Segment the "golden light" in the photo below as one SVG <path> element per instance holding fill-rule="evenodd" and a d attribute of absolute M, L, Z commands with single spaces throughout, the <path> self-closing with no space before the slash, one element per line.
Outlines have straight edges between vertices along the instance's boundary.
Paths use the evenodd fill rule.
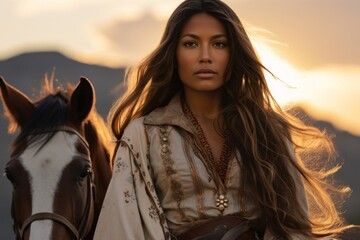
<path fill-rule="evenodd" d="M 301 81 L 298 80 L 302 78 L 300 72 L 293 68 L 290 64 L 285 61 L 278 55 L 275 52 L 269 45 L 267 40 L 258 36 L 252 36 L 252 42 L 262 62 L 267 69 L 277 77 L 275 79 L 269 72 L 265 72 L 266 79 L 271 92 L 275 98 L 277 102 L 281 105 L 285 105 L 293 102 L 297 102 L 301 101 L 303 97 L 301 93 Z"/>
<path fill-rule="evenodd" d="M 345 130 L 360 136 L 360 125 L 358 120 L 360 117 L 360 109 L 357 105 L 360 100 L 360 95 L 357 93 L 360 88 L 360 68 L 357 66 L 348 67 L 334 66 L 328 66 L 321 69 L 310 71 L 300 71 L 283 59 L 270 47 L 271 43 L 267 38 L 262 38 L 257 35 L 253 35 L 252 41 L 257 52 L 265 67 L 269 69 L 278 79 L 274 78 L 270 73 L 265 73 L 270 90 L 278 103 L 282 106 L 297 104 L 302 107 L 315 119 L 331 121 L 337 128 Z"/>

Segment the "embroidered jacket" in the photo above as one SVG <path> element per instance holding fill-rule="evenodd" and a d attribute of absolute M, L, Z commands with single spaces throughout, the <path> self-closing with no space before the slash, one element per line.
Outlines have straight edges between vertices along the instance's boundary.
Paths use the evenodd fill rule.
<path fill-rule="evenodd" d="M 251 201 L 247 201 L 245 206 L 240 206 L 240 177 L 241 159 L 238 153 L 233 154 L 229 161 L 225 181 L 219 181 L 219 176 L 195 140 L 196 136 L 193 127 L 184 115 L 179 96 L 175 96 L 167 106 L 157 109 L 148 115 L 132 121 L 126 128 L 115 155 L 114 161 L 113 176 L 107 191 L 96 229 L 94 239 L 132 239 L 136 240 L 149 239 L 171 239 L 172 235 L 184 232 L 188 227 L 205 219 L 218 216 L 238 213 L 242 211 L 252 212 L 252 217 L 256 219 L 256 207 Z M 308 211 L 307 201 L 300 174 L 294 168 L 289 168 L 297 186 L 297 195 L 304 213 Z M 263 239 L 267 240 L 274 239 L 267 230 Z M 225 205 L 223 200 L 220 205 L 220 194 L 227 200 Z M 306 238 L 293 236 L 293 240 Z"/>

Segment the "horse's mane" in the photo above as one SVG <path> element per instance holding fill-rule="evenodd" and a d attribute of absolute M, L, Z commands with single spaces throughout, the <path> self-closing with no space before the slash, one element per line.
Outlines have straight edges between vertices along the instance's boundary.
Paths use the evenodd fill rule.
<path fill-rule="evenodd" d="M 54 89 L 54 79 L 52 75 L 51 79 L 45 78 L 38 96 L 34 103 L 36 108 L 29 120 L 21 129 L 19 136 L 15 140 L 13 144 L 13 148 L 17 148 L 27 142 L 36 142 L 41 144 L 40 148 L 54 136 L 54 130 L 66 123 L 68 111 L 67 110 L 67 104 L 74 89 L 73 85 L 69 83 L 66 89 L 61 86 Z M 109 154 L 110 152 L 113 141 L 109 130 L 102 117 L 97 112 L 94 107 L 85 122 L 85 136 L 90 146 L 97 146 L 101 142 Z M 35 134 L 33 133 L 47 133 L 45 134 Z"/>

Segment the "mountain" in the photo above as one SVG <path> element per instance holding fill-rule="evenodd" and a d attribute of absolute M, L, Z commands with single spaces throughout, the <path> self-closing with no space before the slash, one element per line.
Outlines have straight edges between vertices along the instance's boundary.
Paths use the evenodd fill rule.
<path fill-rule="evenodd" d="M 85 64 L 69 58 L 57 52 L 37 52 L 23 54 L 4 60 L 0 60 L 0 74 L 5 80 L 31 97 L 36 96 L 45 74 L 50 75 L 55 70 L 55 84 L 61 85 L 65 85 L 69 82 L 75 84 L 79 81 L 80 76 L 84 76 L 91 80 L 95 88 L 97 100 L 96 107 L 99 113 L 105 118 L 110 109 L 112 104 L 122 93 L 121 85 L 124 77 L 124 69 L 118 68 L 110 68 L 102 66 Z M 343 209 L 348 222 L 355 224 L 360 224 L 360 174 L 358 174 L 360 167 L 360 137 L 351 134 L 337 129 L 329 122 L 321 121 L 315 121 L 301 109 L 297 109 L 297 114 L 299 114 L 310 123 L 322 129 L 326 129 L 331 134 L 335 136 L 333 140 L 339 153 L 339 162 L 343 162 L 343 167 L 335 176 L 337 181 L 352 188 L 353 192 L 351 196 L 346 202 Z M 12 228 L 12 220 L 10 215 L 11 197 L 11 185 L 5 177 L 0 177 L 0 239 L 14 239 Z M 3 107 L 0 103 L 0 173 L 2 174 L 9 156 L 9 145 L 14 140 L 14 135 L 7 135 L 7 129 L 8 123 L 3 114 Z"/>
<path fill-rule="evenodd" d="M 84 76 L 91 80 L 96 90 L 97 102 L 96 106 L 102 106 L 97 109 L 100 114 L 106 115 L 111 106 L 112 102 L 121 94 L 121 87 L 120 89 L 124 74 L 124 69 L 120 68 L 110 68 L 102 66 L 85 64 L 71 59 L 57 52 L 38 52 L 34 53 L 25 53 L 6 60 L 0 61 L 0 75 L 4 77 L 6 81 L 10 83 L 30 96 L 34 94 L 33 90 L 37 90 L 40 88 L 41 82 L 45 74 L 49 76 L 54 72 L 56 78 L 60 84 L 65 85 L 69 82 L 75 84 L 79 81 L 80 76 Z"/>

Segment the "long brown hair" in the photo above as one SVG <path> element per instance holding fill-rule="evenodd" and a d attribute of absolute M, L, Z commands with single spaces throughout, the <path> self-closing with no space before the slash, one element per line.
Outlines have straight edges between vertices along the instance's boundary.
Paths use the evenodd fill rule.
<path fill-rule="evenodd" d="M 173 96 L 183 88 L 176 67 L 176 49 L 181 31 L 192 15 L 204 12 L 218 19 L 226 27 L 228 43 L 230 50 L 230 60 L 226 71 L 222 114 L 226 127 L 232 134 L 234 145 L 241 154 L 243 164 L 241 172 L 244 193 L 243 202 L 251 200 L 258 208 L 260 213 L 259 217 L 265 220 L 267 228 L 277 237 L 283 239 L 289 239 L 291 234 L 296 233 L 310 237 L 334 236 L 348 227 L 341 218 L 331 197 L 334 192 L 338 195 L 347 192 L 348 188 L 337 188 L 327 182 L 327 178 L 336 168 L 320 171 L 316 169 L 311 170 L 309 163 L 318 162 L 323 153 L 327 153 L 328 159 L 334 156 L 334 149 L 330 138 L 324 133 L 315 128 L 304 125 L 301 121 L 282 111 L 270 93 L 264 74 L 267 70 L 260 61 L 242 24 L 234 11 L 224 3 L 218 0 L 186 0 L 175 10 L 169 19 L 162 38 L 158 47 L 136 68 L 127 73 L 126 77 L 128 88 L 124 96 L 115 104 L 110 113 L 109 118 L 113 132 L 119 140 L 125 128 L 131 120 L 148 114 L 156 108 L 166 105 Z M 310 219 L 302 209 L 297 197 L 295 181 L 290 172 L 290 168 L 296 169 L 302 176 L 310 207 Z M 298 161 L 295 160 L 288 145 L 289 141 L 296 150 Z"/>

